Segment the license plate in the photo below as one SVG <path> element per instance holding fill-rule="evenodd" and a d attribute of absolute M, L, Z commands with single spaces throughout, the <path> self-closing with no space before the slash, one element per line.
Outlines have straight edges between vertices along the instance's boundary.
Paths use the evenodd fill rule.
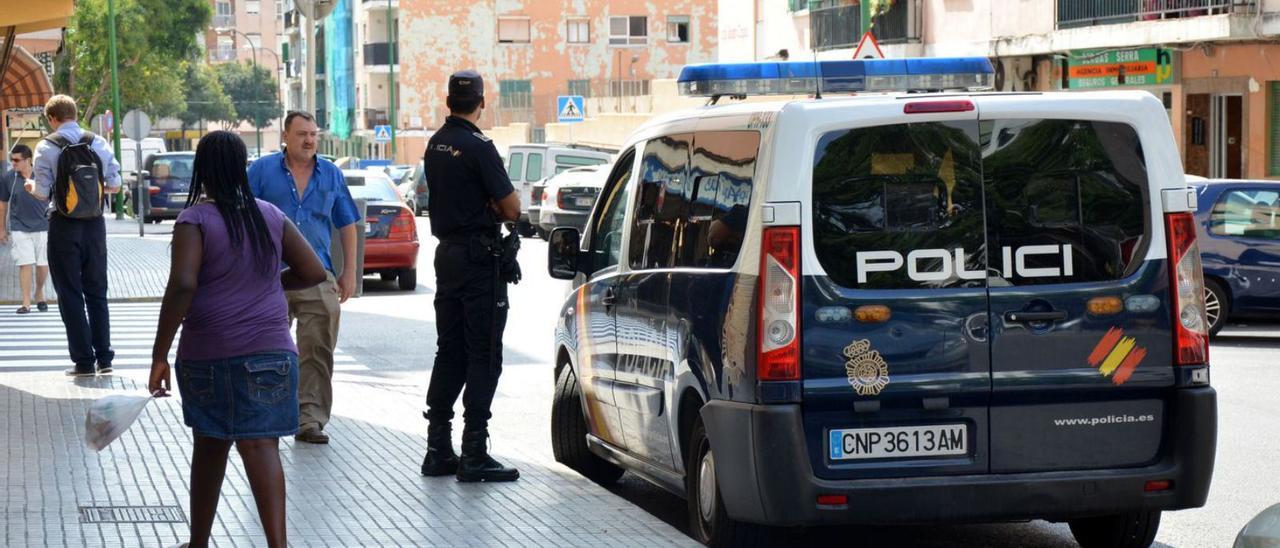
<path fill-rule="evenodd" d="M 831 430 L 829 434 L 829 455 L 832 461 L 867 459 L 923 457 L 935 456 L 968 455 L 967 423 L 955 424 L 902 427 L 843 429 Z"/>
<path fill-rule="evenodd" d="M 188 199 L 188 194 L 170 194 L 170 198 L 171 202 L 180 203 L 185 204 Z"/>
<path fill-rule="evenodd" d="M 590 207 L 593 203 L 593 198 L 587 197 L 577 197 L 575 201 L 576 206 L 583 207 Z"/>

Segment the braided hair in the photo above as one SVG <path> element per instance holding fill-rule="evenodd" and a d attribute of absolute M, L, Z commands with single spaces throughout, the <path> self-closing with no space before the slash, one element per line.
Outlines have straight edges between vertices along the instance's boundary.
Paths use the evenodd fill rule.
<path fill-rule="evenodd" d="M 235 134 L 228 131 L 214 131 L 201 138 L 197 147 L 192 172 L 192 181 L 186 207 L 193 207 L 204 197 L 212 201 L 221 215 L 227 228 L 232 249 L 240 249 L 244 240 L 249 238 L 257 266 L 264 274 L 276 270 L 278 265 L 274 258 L 274 245 L 270 231 L 249 186 L 246 167 L 247 163 L 247 151 L 244 142 Z"/>

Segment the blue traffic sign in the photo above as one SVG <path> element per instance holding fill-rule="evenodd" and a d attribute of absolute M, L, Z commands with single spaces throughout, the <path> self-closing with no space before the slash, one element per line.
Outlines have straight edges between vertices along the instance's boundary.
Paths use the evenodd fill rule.
<path fill-rule="evenodd" d="M 557 101 L 557 116 L 558 122 L 564 123 L 569 122 L 579 122 L 584 121 L 585 117 L 584 110 L 584 96 L 558 96 Z"/>
<path fill-rule="evenodd" d="M 374 138 L 375 142 L 383 143 L 391 141 L 391 125 L 376 125 L 374 128 Z"/>

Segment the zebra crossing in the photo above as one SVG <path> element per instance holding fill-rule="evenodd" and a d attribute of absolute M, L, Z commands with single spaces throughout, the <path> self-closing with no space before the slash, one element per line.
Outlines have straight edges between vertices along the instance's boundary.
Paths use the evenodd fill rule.
<path fill-rule="evenodd" d="M 71 365 L 68 352 L 65 333 L 56 304 L 51 304 L 48 312 L 37 312 L 33 305 L 31 314 L 19 315 L 15 313 L 18 305 L 0 306 L 0 371 L 46 371 L 63 370 Z M 110 303 L 111 342 L 116 355 L 112 365 L 116 369 L 148 369 L 152 363 L 150 357 L 159 315 L 160 302 L 134 303 Z M 361 364 L 353 357 L 338 350 L 335 354 L 335 371 L 367 371 L 368 367 Z M 169 355 L 172 364 L 181 334 L 180 330 Z"/>

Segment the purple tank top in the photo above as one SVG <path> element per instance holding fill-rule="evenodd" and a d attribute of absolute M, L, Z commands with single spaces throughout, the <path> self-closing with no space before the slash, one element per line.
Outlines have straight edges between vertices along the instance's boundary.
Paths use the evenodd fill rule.
<path fill-rule="evenodd" d="M 215 206 L 209 203 L 198 204 L 180 212 L 177 224 L 187 223 L 200 227 L 203 237 L 203 258 L 198 278 L 198 287 L 183 325 L 177 353 L 179 360 L 200 360 L 221 359 L 263 352 L 281 351 L 298 352 L 291 335 L 287 303 L 277 267 L 281 262 L 285 216 L 275 205 L 259 199 L 257 203 L 269 229 L 273 246 L 270 257 L 266 258 L 271 268 L 260 268 L 247 234 L 238 249 L 232 247 L 226 223 Z"/>

